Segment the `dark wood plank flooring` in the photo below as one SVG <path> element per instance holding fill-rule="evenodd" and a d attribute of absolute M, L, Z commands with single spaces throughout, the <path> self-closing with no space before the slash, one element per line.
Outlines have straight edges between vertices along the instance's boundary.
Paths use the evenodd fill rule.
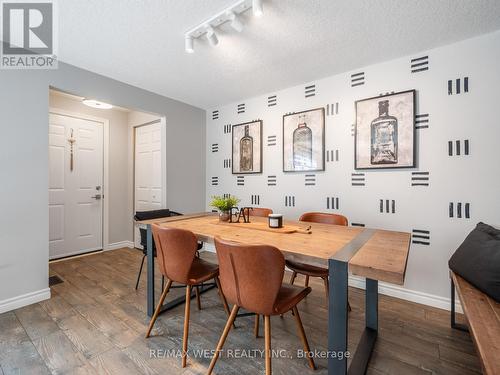
<path fill-rule="evenodd" d="M 65 282 L 52 286 L 52 299 L 0 315 L 0 375 L 25 374 L 204 374 L 210 361 L 208 357 L 199 356 L 204 349 L 213 351 L 227 319 L 215 289 L 202 295 L 202 311 L 198 310 L 192 302 L 188 366 L 182 370 L 180 357 L 168 356 L 181 348 L 184 307 L 180 306 L 160 316 L 150 339 L 143 339 L 149 320 L 145 312 L 146 290 L 146 273 L 144 269 L 139 289 L 135 292 L 134 287 L 142 253 L 132 249 L 121 249 L 57 262 L 50 265 L 50 275 L 58 275 Z M 380 296 L 380 327 L 379 336 L 369 368 L 368 374 L 480 374 L 480 366 L 469 335 L 449 328 L 449 312 L 384 296 Z M 250 351 L 263 349 L 264 340 L 253 336 L 253 316 L 237 319 L 235 328 L 230 333 L 224 349 L 234 350 L 219 360 L 215 372 L 219 374 L 253 374 L 264 373 L 264 362 L 260 355 L 250 358 L 245 357 Z M 315 373 L 307 367 L 307 361 L 302 358 L 294 358 L 301 347 L 293 317 L 289 313 L 283 317 L 272 317 L 272 347 L 276 350 L 286 350 L 273 360 L 273 374 L 326 374 L 326 359 L 316 358 L 318 369 Z M 311 280 L 313 291 L 299 307 L 311 349 L 325 351 L 327 343 L 327 313 L 322 280 Z M 364 291 L 350 288 L 351 306 L 349 348 L 356 345 L 362 331 L 364 322 Z M 184 289 L 174 289 L 167 300 L 184 293 Z M 216 262 L 215 254 L 202 253 L 202 257 Z M 160 290 L 160 277 L 157 272 L 156 283 Z M 240 349 L 249 351 L 239 354 Z"/>

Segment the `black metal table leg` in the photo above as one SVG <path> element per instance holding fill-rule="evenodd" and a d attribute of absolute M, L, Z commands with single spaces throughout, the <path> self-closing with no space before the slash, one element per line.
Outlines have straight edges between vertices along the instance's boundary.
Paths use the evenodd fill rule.
<path fill-rule="evenodd" d="M 378 284 L 377 280 L 366 279 L 366 327 L 350 365 L 349 370 L 347 368 L 347 358 L 351 353 L 347 351 L 348 337 L 348 270 L 349 262 L 353 257 L 373 235 L 374 229 L 365 229 L 337 252 L 329 261 L 329 296 L 328 319 L 328 375 L 365 374 L 372 351 L 377 337 L 378 323 Z"/>
<path fill-rule="evenodd" d="M 348 263 L 346 262 L 330 259 L 329 262 L 329 294 L 328 329 L 328 375 L 346 374 L 347 368 L 347 359 L 345 355 L 347 353 L 348 331 L 348 314 L 347 310 L 348 292 Z"/>
<path fill-rule="evenodd" d="M 155 306 L 154 276 L 154 264 L 153 243 L 151 226 L 149 223 L 147 226 L 147 272 L 147 316 L 152 317 L 154 312 Z"/>
<path fill-rule="evenodd" d="M 365 374 L 377 338 L 378 330 L 378 280 L 366 279 L 365 315 L 366 326 L 357 347 L 348 372 L 349 375 L 360 374 Z"/>

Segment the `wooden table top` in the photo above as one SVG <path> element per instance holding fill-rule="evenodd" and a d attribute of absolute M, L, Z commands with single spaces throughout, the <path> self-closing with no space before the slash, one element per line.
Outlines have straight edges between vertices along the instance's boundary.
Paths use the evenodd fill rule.
<path fill-rule="evenodd" d="M 157 224 L 161 226 L 185 229 L 192 231 L 203 241 L 213 243 L 213 238 L 217 236 L 234 241 L 252 244 L 265 244 L 274 246 L 281 250 L 287 258 L 315 265 L 326 267 L 329 259 L 350 243 L 363 232 L 366 228 L 352 227 L 294 221 L 285 221 L 284 225 L 291 225 L 305 229 L 311 225 L 312 234 L 300 233 L 276 233 L 253 229 L 243 223 L 235 223 L 231 225 L 219 225 L 217 215 L 206 213 L 197 214 L 157 219 L 136 222 L 142 224 Z M 411 236 L 409 233 L 380 230 L 373 230 L 373 234 L 368 236 L 367 240 L 349 262 L 349 270 L 355 275 L 402 285 L 404 280 Z M 268 218 L 251 217 L 251 222 L 266 222 Z"/>

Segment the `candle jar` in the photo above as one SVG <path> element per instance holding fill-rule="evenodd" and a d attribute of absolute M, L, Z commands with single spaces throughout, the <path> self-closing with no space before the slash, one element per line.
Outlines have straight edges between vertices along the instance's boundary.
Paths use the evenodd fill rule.
<path fill-rule="evenodd" d="M 283 225 L 283 215 L 281 214 L 269 214 L 268 217 L 268 224 L 270 228 L 281 228 Z"/>

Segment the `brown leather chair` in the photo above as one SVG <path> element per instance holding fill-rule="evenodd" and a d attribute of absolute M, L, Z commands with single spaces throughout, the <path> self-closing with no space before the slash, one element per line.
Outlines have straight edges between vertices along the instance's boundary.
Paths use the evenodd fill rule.
<path fill-rule="evenodd" d="M 252 207 L 252 208 L 250 211 L 250 216 L 264 217 L 268 217 L 268 215 L 273 213 L 273 210 L 268 208 L 256 207 Z"/>
<path fill-rule="evenodd" d="M 329 294 L 329 287 L 328 280 L 329 272 L 327 268 L 317 267 L 289 260 L 286 260 L 286 266 L 292 270 L 292 275 L 289 283 L 293 285 L 297 274 L 305 275 L 305 286 L 309 287 L 309 277 L 318 277 L 323 279 L 325 287 L 326 298 L 328 302 Z M 335 225 L 348 226 L 348 221 L 346 217 L 342 215 L 316 212 L 309 212 L 303 214 L 299 219 L 299 221 L 318 223 Z M 351 310 L 349 303 L 348 304 L 348 309 Z"/>
<path fill-rule="evenodd" d="M 198 246 L 197 237 L 191 232 L 186 230 L 173 228 L 163 228 L 158 225 L 152 225 L 152 230 L 157 252 L 157 257 L 160 271 L 167 279 L 167 284 L 160 298 L 150 323 L 146 335 L 147 339 L 150 335 L 151 331 L 158 316 L 166 296 L 173 282 L 181 283 L 186 285 L 185 317 L 184 324 L 182 356 L 182 367 L 186 367 L 189 324 L 191 292 L 193 286 L 197 287 L 199 284 L 212 279 L 216 282 L 225 311 L 229 316 L 229 308 L 221 288 L 219 280 L 219 265 L 213 264 L 195 256 Z M 197 292 L 198 308 L 200 308 L 199 295 Z"/>
<path fill-rule="evenodd" d="M 308 343 L 296 305 L 312 290 L 308 287 L 300 287 L 282 284 L 285 262 L 283 254 L 275 247 L 264 245 L 246 245 L 224 240 L 216 237 L 215 242 L 219 261 L 221 285 L 224 294 L 230 303 L 234 304 L 229 318 L 219 341 L 208 371 L 208 375 L 212 373 L 220 352 L 236 317 L 240 307 L 257 314 L 263 315 L 265 324 L 265 352 L 266 374 L 271 374 L 271 329 L 270 316 L 284 314 L 292 309 L 305 352 L 310 352 Z M 308 360 L 310 368 L 315 369 L 315 365 L 311 356 Z"/>

